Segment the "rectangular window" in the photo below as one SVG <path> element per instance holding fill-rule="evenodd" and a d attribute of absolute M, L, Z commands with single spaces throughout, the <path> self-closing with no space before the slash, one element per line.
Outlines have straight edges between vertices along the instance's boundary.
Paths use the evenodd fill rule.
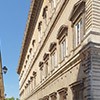
<path fill-rule="evenodd" d="M 77 47 L 79 43 L 80 45 L 81 39 L 81 37 L 82 33 L 81 35 L 82 31 L 82 19 L 75 25 L 76 37 L 76 45 Z"/>
<path fill-rule="evenodd" d="M 55 49 L 51 54 L 51 71 L 54 70 L 54 69 L 57 65 L 57 51 Z"/>
<path fill-rule="evenodd" d="M 54 51 L 51 55 L 51 63 L 52 69 L 54 69 L 55 63 L 55 53 Z"/>
<path fill-rule="evenodd" d="M 46 62 L 45 69 L 45 75 L 47 78 L 48 74 L 48 62 Z"/>
<path fill-rule="evenodd" d="M 64 60 L 65 56 L 66 58 L 66 40 L 64 38 L 64 40 L 60 42 L 60 55 L 61 61 Z"/>
<path fill-rule="evenodd" d="M 40 70 L 40 80 L 42 83 L 43 75 L 42 77 L 43 71 L 42 67 Z"/>

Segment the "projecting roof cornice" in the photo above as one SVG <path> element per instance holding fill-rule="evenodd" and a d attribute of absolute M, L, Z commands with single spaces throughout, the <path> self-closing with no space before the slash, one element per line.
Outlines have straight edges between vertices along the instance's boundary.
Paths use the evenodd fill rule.
<path fill-rule="evenodd" d="M 27 49 L 29 45 L 34 31 L 35 27 L 39 14 L 41 7 L 43 3 L 43 0 L 32 0 L 29 13 L 28 16 L 28 18 L 25 31 L 24 35 L 24 39 L 23 40 L 21 52 L 20 56 L 19 63 L 17 71 L 17 72 L 19 75 L 22 68 L 24 61 L 27 51 Z"/>

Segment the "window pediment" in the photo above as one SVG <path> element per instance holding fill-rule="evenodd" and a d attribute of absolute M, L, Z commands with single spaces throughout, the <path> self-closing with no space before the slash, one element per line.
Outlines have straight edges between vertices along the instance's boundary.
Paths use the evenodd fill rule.
<path fill-rule="evenodd" d="M 48 100 L 49 98 L 49 96 L 45 96 L 44 98 L 43 96 L 43 100 Z"/>
<path fill-rule="evenodd" d="M 52 42 L 50 45 L 49 50 L 50 51 L 56 46 L 56 42 Z"/>
<path fill-rule="evenodd" d="M 40 31 L 41 30 L 42 22 L 41 20 L 38 25 L 38 31 Z"/>
<path fill-rule="evenodd" d="M 43 61 L 39 62 L 39 66 L 40 68 L 42 64 L 43 66 L 43 62 L 41 62 Z"/>
<path fill-rule="evenodd" d="M 49 53 L 45 53 L 43 57 L 43 60 L 47 60 L 45 59 L 49 57 Z"/>
<path fill-rule="evenodd" d="M 33 76 L 31 76 L 30 79 L 31 81 L 33 78 Z"/>
<path fill-rule="evenodd" d="M 67 35 L 68 31 L 68 27 L 66 25 L 62 25 L 59 30 L 57 35 L 57 39 L 60 39 L 62 36 Z"/>
<path fill-rule="evenodd" d="M 32 44 L 34 47 L 35 40 L 34 41 L 33 39 Z"/>
<path fill-rule="evenodd" d="M 29 85 L 30 84 L 30 80 L 28 80 Z"/>
<path fill-rule="evenodd" d="M 59 94 L 63 94 L 61 93 L 66 94 L 67 94 L 67 92 L 68 88 L 65 87 L 60 89 L 57 91 Z"/>
<path fill-rule="evenodd" d="M 75 20 L 77 20 L 77 19 L 85 10 L 85 0 L 79 0 L 74 6 L 71 14 L 69 20 L 70 18 L 70 22 L 71 20 L 74 24 Z"/>
<path fill-rule="evenodd" d="M 84 81 L 82 80 L 80 80 L 75 82 L 71 84 L 70 85 L 70 86 L 72 89 L 77 86 L 79 85 L 83 85 L 84 83 Z"/>
<path fill-rule="evenodd" d="M 55 92 L 54 92 L 50 94 L 50 97 L 56 97 L 57 93 Z"/>
<path fill-rule="evenodd" d="M 48 16 L 47 15 L 46 13 L 48 9 L 48 6 L 45 6 L 44 10 L 43 8 L 43 14 L 42 15 L 44 19 Z"/>
<path fill-rule="evenodd" d="M 36 76 L 36 72 L 34 70 L 33 72 L 33 76 Z"/>

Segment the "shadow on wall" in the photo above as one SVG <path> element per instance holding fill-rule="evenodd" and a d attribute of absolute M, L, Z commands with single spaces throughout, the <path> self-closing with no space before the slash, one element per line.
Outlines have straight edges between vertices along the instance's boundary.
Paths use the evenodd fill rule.
<path fill-rule="evenodd" d="M 93 70 L 92 72 L 94 66 L 93 65 L 93 61 L 96 61 L 94 60 L 93 59 L 94 55 L 96 59 L 96 56 L 100 60 L 100 54 L 99 57 L 98 57 L 95 55 L 97 48 L 94 46 L 97 45 L 97 44 L 90 42 L 82 48 L 79 52 L 79 54 L 78 58 L 74 59 L 77 61 L 75 62 L 80 61 L 78 65 L 80 66 L 75 65 L 77 66 L 74 67 L 77 67 L 78 73 L 76 82 L 75 82 L 70 85 L 73 93 L 73 99 L 76 100 L 89 100 L 93 98 L 93 94 L 92 85 L 93 79 L 92 81 L 93 75 L 92 77 L 93 73 Z M 100 53 L 100 48 L 98 50 Z M 100 91 L 98 91 L 99 92 L 100 94 Z M 99 63 L 100 65 L 100 62 Z M 100 84 L 100 81 L 99 82 Z"/>

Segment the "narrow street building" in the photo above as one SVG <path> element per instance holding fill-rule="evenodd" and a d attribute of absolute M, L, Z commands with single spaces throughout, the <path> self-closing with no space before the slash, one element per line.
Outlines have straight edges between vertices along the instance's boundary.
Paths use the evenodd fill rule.
<path fill-rule="evenodd" d="M 0 52 L 0 100 L 4 100 L 5 96 L 4 95 L 4 85 L 3 80 L 2 67 L 2 62 L 1 51 Z"/>
<path fill-rule="evenodd" d="M 17 72 L 19 75 L 19 84 L 20 96 L 20 100 L 100 100 L 100 0 L 32 0 L 29 13 L 25 31 L 24 36 Z"/>

